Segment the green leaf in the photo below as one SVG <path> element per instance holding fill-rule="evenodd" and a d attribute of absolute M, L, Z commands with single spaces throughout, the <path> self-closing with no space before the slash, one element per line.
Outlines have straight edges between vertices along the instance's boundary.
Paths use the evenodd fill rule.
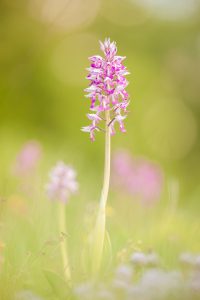
<path fill-rule="evenodd" d="M 66 296 L 69 296 L 70 290 L 69 285 L 65 282 L 63 278 L 56 273 L 50 270 L 43 270 L 45 276 L 48 282 L 51 287 L 54 294 L 60 298 L 58 299 L 66 299 Z M 68 297 L 67 299 L 69 299 Z"/>

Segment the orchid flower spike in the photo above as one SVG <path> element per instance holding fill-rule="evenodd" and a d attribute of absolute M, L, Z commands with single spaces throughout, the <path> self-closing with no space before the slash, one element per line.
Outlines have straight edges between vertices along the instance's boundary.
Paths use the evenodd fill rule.
<path fill-rule="evenodd" d="M 89 132 L 91 141 L 95 141 L 95 131 L 101 131 L 100 123 L 105 122 L 104 115 L 105 111 L 110 111 L 111 121 L 106 125 L 110 127 L 110 132 L 112 135 L 115 134 L 115 124 L 118 123 L 119 124 L 119 128 L 122 132 L 126 132 L 123 122 L 127 115 L 127 107 L 129 104 L 129 95 L 126 90 L 128 82 L 125 76 L 129 74 L 126 68 L 122 63 L 125 57 L 116 55 L 117 51 L 116 42 L 111 42 L 108 37 L 104 42 L 105 43 L 100 42 L 100 47 L 104 54 L 104 58 L 98 55 L 95 55 L 89 58 L 91 63 L 90 68 L 86 69 L 90 72 L 86 78 L 90 81 L 89 87 L 84 90 L 87 92 L 86 98 L 87 96 L 91 102 L 90 110 L 93 112 L 91 114 L 87 114 L 88 119 L 91 120 L 91 125 L 82 128 L 82 132 Z"/>

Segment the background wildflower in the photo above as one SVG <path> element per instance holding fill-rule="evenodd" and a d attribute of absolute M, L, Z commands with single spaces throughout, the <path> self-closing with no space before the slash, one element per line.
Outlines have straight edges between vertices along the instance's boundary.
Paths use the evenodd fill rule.
<path fill-rule="evenodd" d="M 59 200 L 66 203 L 71 195 L 77 192 L 78 188 L 78 184 L 76 180 L 76 173 L 74 169 L 70 166 L 65 165 L 64 162 L 60 161 L 56 165 L 52 170 L 49 175 L 49 182 L 47 185 L 47 193 L 50 199 Z"/>
<path fill-rule="evenodd" d="M 146 159 L 142 158 L 133 157 L 129 152 L 125 150 L 121 150 L 114 154 L 113 163 L 113 184 L 118 188 L 120 188 L 126 193 L 133 197 L 140 198 L 141 202 L 150 205 L 156 202 L 160 197 L 163 185 L 163 173 L 160 167 L 156 164 Z"/>
<path fill-rule="evenodd" d="M 131 257 L 131 261 L 134 265 L 139 266 L 145 266 L 146 264 L 146 255 L 144 253 L 140 252 L 136 252 L 134 253 L 133 253 Z"/>
<path fill-rule="evenodd" d="M 28 141 L 23 147 L 17 156 L 15 163 L 13 167 L 13 172 L 15 175 L 23 177 L 31 174 L 34 172 L 41 158 L 42 154 L 42 148 L 39 142 L 35 141 Z"/>

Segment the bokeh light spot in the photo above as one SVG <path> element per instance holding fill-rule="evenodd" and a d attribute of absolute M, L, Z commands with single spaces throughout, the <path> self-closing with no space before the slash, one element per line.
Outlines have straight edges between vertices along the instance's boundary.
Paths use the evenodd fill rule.
<path fill-rule="evenodd" d="M 154 153 L 162 158 L 172 160 L 180 159 L 186 156 L 191 150 L 196 140 L 197 136 L 197 128 L 196 121 L 192 113 L 181 101 L 174 99 L 170 99 L 168 100 L 161 100 L 158 102 L 156 102 L 144 112 L 142 127 L 144 138 L 149 147 Z"/>
<path fill-rule="evenodd" d="M 198 1 L 198 0 L 146 0 L 136 0 L 137 3 L 144 6 L 154 14 L 160 18 L 162 18 L 172 20 L 180 19 L 190 17 L 193 15 L 197 7 Z"/>
<path fill-rule="evenodd" d="M 57 29 L 66 31 L 70 31 L 79 28 L 87 27 L 89 25 L 93 22 L 97 15 L 100 7 L 100 0 L 83 0 L 85 1 L 79 0 L 52 0 L 38 1 L 40 0 L 32 1 L 30 7 L 31 13 L 38 18 L 43 21 L 54 25 Z"/>
<path fill-rule="evenodd" d="M 65 39 L 58 44 L 52 56 L 51 66 L 54 73 L 59 80 L 66 84 L 67 83 L 71 85 L 80 85 L 84 84 L 85 79 L 86 75 L 86 68 L 88 64 L 88 57 L 92 55 L 92 53 L 99 53 L 98 46 L 98 40 L 96 36 L 88 33 L 84 34 L 78 34 L 71 37 Z"/>
<path fill-rule="evenodd" d="M 143 23 L 147 18 L 147 14 L 145 13 L 144 9 L 139 6 L 135 5 L 129 1 L 125 0 L 121 1 L 122 0 L 105 0 L 103 1 L 102 2 L 102 15 L 109 21 L 115 24 L 122 26 L 130 26 L 139 25 Z"/>

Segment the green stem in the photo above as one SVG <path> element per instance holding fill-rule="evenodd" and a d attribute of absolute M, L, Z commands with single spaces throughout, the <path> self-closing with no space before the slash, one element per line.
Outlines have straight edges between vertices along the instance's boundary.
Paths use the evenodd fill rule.
<path fill-rule="evenodd" d="M 61 241 L 60 245 L 61 249 L 61 254 L 63 262 L 64 274 L 66 281 L 70 284 L 71 279 L 71 275 L 69 262 L 67 248 L 67 243 L 66 224 L 66 218 L 65 207 L 65 203 L 59 203 L 59 231 L 61 234 Z"/>
<path fill-rule="evenodd" d="M 100 268 L 102 258 L 104 243 L 105 234 L 106 216 L 106 206 L 108 195 L 109 190 L 110 174 L 110 161 L 111 145 L 110 128 L 108 125 L 110 121 L 110 112 L 106 110 L 105 115 L 105 152 L 104 173 L 103 186 L 101 194 L 99 209 L 95 226 L 93 240 L 93 255 L 92 268 L 93 274 L 97 274 Z"/>

